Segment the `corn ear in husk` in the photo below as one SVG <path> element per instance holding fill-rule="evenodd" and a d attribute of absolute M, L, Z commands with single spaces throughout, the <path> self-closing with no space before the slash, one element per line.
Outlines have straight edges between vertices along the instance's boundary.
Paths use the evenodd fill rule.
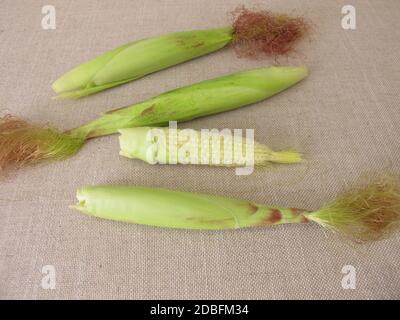
<path fill-rule="evenodd" d="M 116 133 L 119 129 L 144 126 L 165 126 L 171 121 L 182 122 L 209 115 L 231 110 L 266 99 L 292 86 L 307 77 L 308 71 L 307 66 L 283 66 L 279 67 L 269 67 L 240 72 L 205 81 L 173 90 L 137 104 L 110 111 L 99 118 L 78 128 L 72 130 L 68 133 L 89 138 Z"/>
<path fill-rule="evenodd" d="M 341 234 L 358 242 L 383 239 L 399 229 L 400 225 L 400 187 L 398 178 L 388 177 L 382 177 L 360 186 L 351 188 L 328 203 L 318 210 L 309 210 L 268 206 L 247 201 L 211 195 L 176 191 L 164 189 L 122 186 L 91 186 L 82 188 L 77 191 L 78 203 L 72 207 L 88 215 L 105 219 L 168 228 L 208 230 L 217 230 L 268 226 L 289 223 L 299 223 L 314 222 L 325 228 Z"/>
<path fill-rule="evenodd" d="M 234 19 L 232 26 L 212 29 L 177 32 L 132 42 L 110 51 L 76 67 L 62 76 L 52 84 L 53 89 L 60 97 L 69 98 L 77 98 L 85 96 L 135 80 L 149 74 L 218 50 L 231 43 L 240 56 L 252 56 L 260 54 L 270 56 L 286 55 L 292 48 L 295 42 L 304 36 L 308 30 L 308 23 L 301 17 L 292 17 L 285 14 L 277 14 L 264 10 L 251 10 L 241 7 L 233 12 Z"/>
<path fill-rule="evenodd" d="M 195 58 L 220 49 L 232 40 L 232 28 L 218 28 L 220 29 L 200 30 L 174 33 L 133 42 L 108 52 L 73 69 L 62 76 L 53 83 L 52 88 L 60 97 L 69 98 L 77 98 L 85 96 L 137 79 L 154 72 Z"/>
<path fill-rule="evenodd" d="M 246 201 L 211 195 L 176 191 L 164 189 L 139 187 L 119 186 L 94 186 L 81 188 L 77 192 L 78 204 L 72 207 L 87 214 L 101 218 L 160 227 L 187 229 L 214 230 L 241 228 L 295 222 L 305 222 L 304 210 L 281 209 L 266 206 Z"/>

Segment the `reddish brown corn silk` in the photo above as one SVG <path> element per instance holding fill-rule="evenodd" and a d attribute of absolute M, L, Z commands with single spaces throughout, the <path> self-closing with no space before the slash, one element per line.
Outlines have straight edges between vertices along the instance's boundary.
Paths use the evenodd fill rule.
<path fill-rule="evenodd" d="M 71 135 L 68 135 L 46 126 L 35 125 L 16 117 L 9 115 L 0 118 L 0 170 L 9 167 L 20 167 L 26 164 L 31 164 L 48 159 L 57 159 L 59 160 L 67 158 L 75 153 L 80 148 L 84 141 Z"/>
<path fill-rule="evenodd" d="M 244 7 L 240 7 L 233 12 L 234 21 L 232 26 L 234 33 L 232 44 L 235 50 L 240 57 L 249 57 L 272 56 L 284 55 L 290 53 L 294 48 L 294 43 L 305 35 L 310 29 L 309 23 L 301 16 L 294 17 L 284 14 L 279 14 L 273 13 L 267 10 L 250 10 Z"/>

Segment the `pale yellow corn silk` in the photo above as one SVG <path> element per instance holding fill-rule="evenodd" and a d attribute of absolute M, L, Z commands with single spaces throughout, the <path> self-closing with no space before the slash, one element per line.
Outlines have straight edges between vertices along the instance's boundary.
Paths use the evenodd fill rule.
<path fill-rule="evenodd" d="M 306 214 L 307 218 L 321 225 L 326 228 L 339 233 L 347 237 L 360 242 L 385 238 L 400 228 L 400 186 L 398 177 L 386 176 L 371 182 L 363 182 L 361 187 L 355 187 L 348 190 L 318 211 Z"/>

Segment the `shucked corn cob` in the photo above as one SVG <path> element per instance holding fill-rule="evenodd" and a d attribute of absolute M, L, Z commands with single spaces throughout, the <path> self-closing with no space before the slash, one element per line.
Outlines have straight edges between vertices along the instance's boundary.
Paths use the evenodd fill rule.
<path fill-rule="evenodd" d="M 184 62 L 220 49 L 232 42 L 237 46 L 243 45 L 248 55 L 249 47 L 254 51 L 260 51 L 266 54 L 275 54 L 286 53 L 297 39 L 301 38 L 307 29 L 305 21 L 301 18 L 278 14 L 278 15 L 265 11 L 251 11 L 243 8 L 238 10 L 232 27 L 182 32 L 178 32 L 132 42 L 110 51 L 71 70 L 54 82 L 52 86 L 54 91 L 61 97 L 82 97 L 137 79 L 156 71 Z"/>
<path fill-rule="evenodd" d="M 67 132 L 62 133 L 54 129 L 32 125 L 26 122 L 13 117 L 7 116 L 0 120 L 0 167 L 3 168 L 9 165 L 20 165 L 48 159 L 61 160 L 73 155 L 80 149 L 87 139 L 115 133 L 120 129 L 143 126 L 158 126 L 168 124 L 169 121 L 185 121 L 200 117 L 230 110 L 260 101 L 286 89 L 305 78 L 308 72 L 305 66 L 297 67 L 278 67 L 262 68 L 233 74 L 173 90 L 137 104 L 108 112 L 97 119 Z"/>
<path fill-rule="evenodd" d="M 326 228 L 339 232 L 358 241 L 373 240 L 379 239 L 398 229 L 400 220 L 400 189 L 398 180 L 390 178 L 384 178 L 357 188 L 351 189 L 319 209 L 314 211 L 290 208 L 281 208 L 273 206 L 267 206 L 251 202 L 210 195 L 140 187 L 116 186 L 96 186 L 80 188 L 77 193 L 78 203 L 72 207 L 89 215 L 101 218 L 160 227 L 190 229 L 213 230 L 243 228 L 274 225 L 288 223 L 303 223 L 312 221 Z"/>
<path fill-rule="evenodd" d="M 267 146 L 241 136 L 234 136 L 232 132 L 198 131 L 191 129 L 185 129 L 181 130 L 165 128 L 137 127 L 139 128 L 119 129 L 121 134 L 119 138 L 121 151 L 120 155 L 134 159 L 140 159 L 151 164 L 200 164 L 218 166 L 243 166 L 248 165 L 265 166 L 271 163 L 296 163 L 301 162 L 301 155 L 295 151 L 285 151 L 277 152 L 273 151 Z"/>

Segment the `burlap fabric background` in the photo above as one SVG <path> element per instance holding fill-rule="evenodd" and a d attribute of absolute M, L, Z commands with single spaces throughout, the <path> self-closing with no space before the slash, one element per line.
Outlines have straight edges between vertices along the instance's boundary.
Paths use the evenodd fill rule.
<path fill-rule="evenodd" d="M 245 299 L 280 298 L 400 298 L 399 251 L 399 236 L 368 245 L 356 245 L 337 238 L 316 225 L 289 225 L 270 228 L 221 232 L 199 232 L 168 230 L 104 221 L 85 216 L 67 207 L 75 202 L 75 189 L 88 184 L 127 184 L 164 187 L 238 197 L 262 203 L 316 209 L 361 174 L 376 171 L 397 171 L 400 158 L 399 100 L 400 2 L 396 0 L 367 0 L 351 1 L 357 9 L 357 31 L 346 31 L 341 28 L 341 8 L 347 1 L 294 0 L 286 1 L 271 0 L 262 2 L 272 10 L 302 13 L 315 22 L 313 38 L 302 42 L 298 54 L 288 59 L 281 59 L 281 63 L 308 63 L 311 73 L 308 79 L 290 90 L 269 100 L 238 110 L 186 123 L 181 127 L 204 128 L 254 128 L 256 138 L 276 149 L 294 147 L 303 151 L 308 161 L 305 165 L 276 167 L 247 176 L 235 176 L 234 170 L 188 166 L 173 167 L 153 166 L 119 157 L 117 137 L 111 136 L 88 143 L 78 155 L 67 161 L 22 170 L 2 179 L 0 193 L 0 298 L 50 299 L 63 298 L 236 298 Z M 65 129 L 77 126 L 106 110 L 134 103 L 173 88 L 248 68 L 272 64 L 274 60 L 252 61 L 238 58 L 228 49 L 152 75 L 135 82 L 77 101 L 52 101 L 50 85 L 61 74 L 87 59 L 131 40 L 173 31 L 223 26 L 230 22 L 227 12 L 243 2 L 222 0 L 186 1 L 127 1 L 44 1 L 0 0 L 0 107 L 3 114 L 8 112 Z M 55 5 L 57 15 L 57 30 L 41 29 L 41 7 L 47 4 Z M 356 290 L 344 290 L 341 285 L 343 265 L 354 265 L 357 273 Z M 43 265 L 54 265 L 56 272 L 56 290 L 44 290 L 41 286 Z"/>

